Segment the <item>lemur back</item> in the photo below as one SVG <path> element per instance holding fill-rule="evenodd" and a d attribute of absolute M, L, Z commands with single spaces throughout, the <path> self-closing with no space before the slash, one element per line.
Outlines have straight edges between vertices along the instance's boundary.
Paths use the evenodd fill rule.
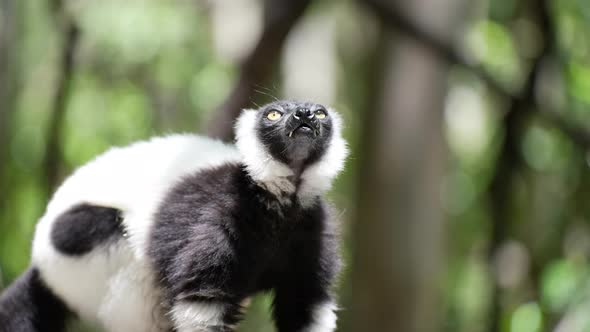
<path fill-rule="evenodd" d="M 202 169 L 240 160 L 235 148 L 217 141 L 194 135 L 173 135 L 110 150 L 79 169 L 61 185 L 48 205 L 46 214 L 39 221 L 34 240 L 32 262 L 39 270 L 49 288 L 82 318 L 93 321 L 106 321 L 111 331 L 161 331 L 161 313 L 154 311 L 161 298 L 153 286 L 154 280 L 145 255 L 149 232 L 158 203 L 172 186 L 186 175 L 195 173 Z M 82 227 L 81 232 L 94 228 L 92 236 L 104 238 L 84 252 L 56 247 L 55 223 L 66 222 L 67 217 L 71 219 L 70 226 Z M 106 229 L 110 234 L 101 234 L 100 225 L 109 222 L 110 216 L 96 212 L 103 207 L 110 207 L 121 227 Z M 56 229 L 71 233 L 74 229 L 65 224 Z M 77 235 L 79 242 L 89 242 Z M 74 217 L 78 209 L 80 218 Z"/>

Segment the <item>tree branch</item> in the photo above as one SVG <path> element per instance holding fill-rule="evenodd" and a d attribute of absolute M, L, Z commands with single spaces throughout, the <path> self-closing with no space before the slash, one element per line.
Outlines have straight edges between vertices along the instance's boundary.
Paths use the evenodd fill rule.
<path fill-rule="evenodd" d="M 547 122 L 560 130 L 572 140 L 575 144 L 584 149 L 590 149 L 590 131 L 583 127 L 574 124 L 568 121 L 559 114 L 559 112 L 545 108 L 538 104 L 534 97 L 534 93 L 527 93 L 526 82 L 520 93 L 515 94 L 503 86 L 484 69 L 480 66 L 474 64 L 461 54 L 457 52 L 450 42 L 440 39 L 433 33 L 418 24 L 414 22 L 400 11 L 387 4 L 381 0 L 366 0 L 361 2 L 369 6 L 377 17 L 386 24 L 389 28 L 398 30 L 416 40 L 422 43 L 428 47 L 441 58 L 450 63 L 458 65 L 465 68 L 477 76 L 495 93 L 509 100 L 509 104 L 525 104 L 532 109 L 538 109 L 537 115 Z M 534 72 L 535 79 L 539 71 L 532 69 L 531 74 Z M 549 19 L 548 17 L 543 20 Z"/>
<path fill-rule="evenodd" d="M 9 194 L 8 190 L 13 187 L 9 184 L 10 178 L 7 173 L 7 168 L 10 163 L 9 152 L 12 115 L 14 115 L 20 82 L 20 62 L 18 54 L 19 42 L 18 43 L 19 27 L 18 18 L 20 17 L 18 0 L 0 0 L 0 10 L 3 14 L 0 23 L 0 99 L 2 102 L 0 109 L 0 161 L 0 180 L 2 181 L 4 189 L 0 191 L 0 211 L 2 211 L 2 205 L 6 203 L 7 198 Z"/>
<path fill-rule="evenodd" d="M 460 53 L 456 51 L 450 42 L 441 39 L 433 33 L 422 26 L 414 22 L 400 11 L 381 0 L 366 0 L 362 2 L 367 5 L 380 20 L 388 27 L 397 30 L 410 37 L 420 42 L 429 48 L 441 58 L 449 63 L 459 65 L 466 68 L 475 74 L 491 88 L 496 93 L 503 96 L 512 96 L 512 94 L 495 79 L 484 69 L 472 63 Z"/>
<path fill-rule="evenodd" d="M 78 27 L 74 21 L 66 15 L 64 15 L 65 10 L 61 1 L 57 1 L 54 9 L 56 12 L 56 21 L 60 24 L 60 17 L 63 17 L 63 22 L 64 40 L 60 58 L 60 71 L 61 75 L 57 83 L 57 87 L 52 108 L 52 115 L 49 121 L 49 125 L 47 135 L 47 143 L 45 149 L 43 164 L 43 168 L 45 171 L 45 176 L 47 195 L 56 188 L 60 180 L 60 174 L 63 155 L 61 137 L 63 130 L 64 118 L 66 109 L 72 86 L 72 80 L 75 64 L 74 58 L 78 43 L 80 31 Z"/>
<path fill-rule="evenodd" d="M 229 142 L 233 137 L 233 122 L 243 108 L 248 107 L 257 87 L 265 84 L 271 76 L 273 68 L 278 61 L 283 44 L 289 32 L 308 7 L 310 0 L 266 0 L 265 5 L 265 25 L 261 36 L 255 48 L 243 62 L 240 68 L 240 75 L 234 89 L 229 96 L 216 112 L 215 116 L 209 125 L 208 132 L 209 136 L 220 138 Z"/>

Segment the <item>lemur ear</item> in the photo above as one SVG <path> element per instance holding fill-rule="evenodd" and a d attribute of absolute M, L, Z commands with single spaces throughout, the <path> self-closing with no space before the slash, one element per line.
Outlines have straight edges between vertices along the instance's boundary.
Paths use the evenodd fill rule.
<path fill-rule="evenodd" d="M 252 109 L 244 109 L 238 117 L 235 123 L 234 128 L 236 139 L 236 145 L 240 151 L 244 154 L 250 151 L 259 145 L 261 145 L 256 134 L 256 125 L 257 111 Z"/>
<path fill-rule="evenodd" d="M 256 118 L 257 110 L 251 109 L 244 109 L 240 114 L 237 119 L 234 125 L 234 130 L 236 134 L 236 141 L 240 141 L 240 137 L 245 138 L 249 135 L 255 134 Z"/>
<path fill-rule="evenodd" d="M 325 164 L 321 166 L 328 168 L 325 175 L 329 177 L 335 177 L 344 167 L 345 161 L 349 154 L 348 146 L 346 140 L 342 137 L 342 132 L 344 128 L 344 124 L 341 115 L 330 107 L 328 110 L 332 118 L 333 128 L 333 135 L 327 152 L 321 162 Z"/>

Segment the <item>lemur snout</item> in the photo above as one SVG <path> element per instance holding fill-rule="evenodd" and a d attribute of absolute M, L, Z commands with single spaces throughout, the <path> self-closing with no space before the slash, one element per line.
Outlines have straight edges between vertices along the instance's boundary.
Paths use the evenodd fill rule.
<path fill-rule="evenodd" d="M 300 108 L 295 110 L 292 114 L 291 122 L 289 133 L 289 137 L 292 137 L 294 132 L 299 132 L 312 135 L 317 138 L 320 129 L 319 122 L 314 113 L 308 108 Z"/>
<path fill-rule="evenodd" d="M 315 115 L 309 108 L 304 108 L 302 109 L 300 108 L 295 111 L 294 115 L 293 115 L 295 119 L 300 119 L 301 117 L 305 117 L 311 120 L 312 119 L 316 116 Z"/>

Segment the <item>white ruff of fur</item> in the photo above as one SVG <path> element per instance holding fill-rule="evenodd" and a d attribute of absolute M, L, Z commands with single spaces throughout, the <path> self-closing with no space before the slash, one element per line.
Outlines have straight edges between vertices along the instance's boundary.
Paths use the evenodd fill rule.
<path fill-rule="evenodd" d="M 285 194 L 289 194 L 295 192 L 295 185 L 287 178 L 294 175 L 293 171 L 286 165 L 274 159 L 267 150 L 259 139 L 256 132 L 257 110 L 244 110 L 238 119 L 235 127 L 236 137 L 236 145 L 243 157 L 245 165 L 249 175 L 260 185 L 275 195 L 279 197 Z"/>
<path fill-rule="evenodd" d="M 208 328 L 223 326 L 223 305 L 216 303 L 196 303 L 182 302 L 175 305 L 170 312 L 172 320 L 178 332 L 208 331 Z"/>
<path fill-rule="evenodd" d="M 332 302 L 327 302 L 317 306 L 314 310 L 313 315 L 313 321 L 311 325 L 304 329 L 305 332 L 331 332 L 335 330 L 337 325 L 336 323 L 337 319 L 335 312 L 337 310 L 337 306 Z"/>
<path fill-rule="evenodd" d="M 257 110 L 244 110 L 238 119 L 235 127 L 236 135 L 236 146 L 241 153 L 249 175 L 260 185 L 279 197 L 296 191 L 295 184 L 288 178 L 294 175 L 293 171 L 285 164 L 273 158 L 258 137 L 256 132 Z M 297 195 L 302 205 L 307 206 L 312 203 L 316 197 L 330 189 L 333 180 L 343 168 L 348 151 L 346 144 L 341 135 L 342 120 L 336 111 L 329 109 L 329 113 L 332 119 L 333 127 L 333 134 L 326 152 L 319 161 L 309 166 L 301 175 L 301 183 Z"/>
<path fill-rule="evenodd" d="M 348 154 L 348 149 L 345 141 L 341 135 L 342 127 L 342 120 L 339 114 L 330 108 L 329 113 L 332 120 L 333 132 L 328 149 L 319 161 L 309 166 L 302 174 L 300 187 L 298 193 L 299 200 L 303 207 L 313 203 L 314 198 L 322 194 L 331 188 L 334 178 L 341 172 L 344 167 L 345 160 Z"/>

